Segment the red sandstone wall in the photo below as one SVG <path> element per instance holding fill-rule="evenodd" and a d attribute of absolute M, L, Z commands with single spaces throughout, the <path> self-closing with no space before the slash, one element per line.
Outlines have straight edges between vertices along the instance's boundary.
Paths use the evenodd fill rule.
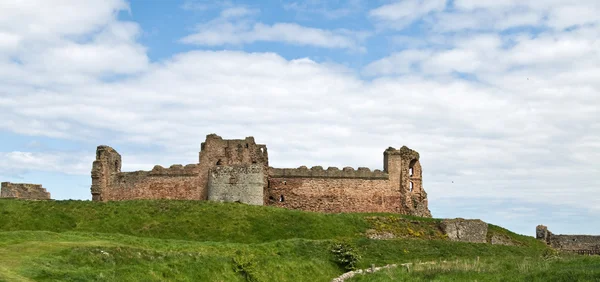
<path fill-rule="evenodd" d="M 174 165 L 169 168 L 164 168 L 158 165 L 154 167 L 152 171 L 122 172 L 114 175 L 110 184 L 102 190 L 102 196 L 103 200 L 122 200 L 145 199 L 176 199 L 199 200 L 204 193 L 205 187 L 199 186 L 198 165 L 191 164 L 184 167 L 180 165 Z"/>
<path fill-rule="evenodd" d="M 282 207 L 292 209 L 334 213 L 339 212 L 387 212 L 402 213 L 401 202 L 401 197 L 398 188 L 393 188 L 390 180 L 383 180 L 331 178 L 270 178 L 269 181 L 267 205 Z M 279 201 L 281 196 L 283 196 L 283 201 Z"/>
<path fill-rule="evenodd" d="M 129 173 L 122 173 L 116 177 L 117 182 L 107 187 L 103 190 L 103 201 L 122 200 L 147 199 L 160 199 L 201 200 L 201 195 L 205 194 L 204 189 L 200 189 L 198 176 L 150 176 L 145 173 L 127 172 Z"/>
<path fill-rule="evenodd" d="M 417 152 L 404 147 L 398 150 L 389 147 L 384 153 L 384 172 L 372 171 L 364 167 L 357 170 L 350 168 L 339 169 L 331 168 L 324 170 L 320 167 L 314 167 L 310 169 L 303 167 L 295 169 L 282 169 L 270 168 L 268 186 L 266 190 L 265 205 L 320 212 L 388 212 L 431 217 L 427 204 L 426 194 L 422 187 L 422 170 L 418 160 L 419 156 Z M 412 167 L 412 175 L 409 171 Z"/>

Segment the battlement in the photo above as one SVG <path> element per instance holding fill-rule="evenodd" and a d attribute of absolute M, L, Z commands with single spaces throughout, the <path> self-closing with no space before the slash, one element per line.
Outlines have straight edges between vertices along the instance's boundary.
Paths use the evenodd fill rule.
<path fill-rule="evenodd" d="M 396 149 L 392 147 L 388 147 L 384 152 L 384 155 L 400 155 L 402 158 L 407 159 L 414 159 L 419 160 L 420 156 L 418 152 L 407 147 L 408 146 L 403 146 L 399 149 Z"/>
<path fill-rule="evenodd" d="M 277 168 L 269 167 L 269 176 L 276 178 L 347 178 L 370 179 L 379 179 L 386 180 L 390 177 L 388 174 L 380 170 L 376 170 L 372 171 L 368 168 L 364 167 L 360 167 L 356 170 L 351 167 L 345 167 L 342 169 L 335 167 L 329 167 L 325 170 L 320 166 L 314 166 L 309 169 L 305 166 L 301 166 L 297 168 Z"/>
<path fill-rule="evenodd" d="M 154 176 L 191 176 L 198 175 L 199 171 L 199 166 L 196 164 L 189 164 L 185 166 L 178 164 L 173 164 L 169 168 L 165 168 L 159 165 L 154 166 L 154 168 L 147 175 Z"/>
<path fill-rule="evenodd" d="M 214 165 L 256 164 L 262 164 L 268 167 L 268 156 L 266 144 L 256 144 L 254 137 L 250 136 L 243 139 L 223 139 L 222 137 L 215 134 L 208 134 L 205 141 L 201 143 L 201 149 L 199 155 L 199 163 L 210 167 Z"/>
<path fill-rule="evenodd" d="M 185 166 L 179 164 L 175 164 L 167 168 L 163 167 L 159 165 L 155 165 L 152 170 L 148 171 L 141 170 L 137 171 L 127 172 L 121 172 L 117 174 L 117 178 L 122 178 L 128 176 L 137 176 L 141 177 L 145 176 L 152 177 L 167 177 L 190 176 L 198 176 L 198 164 L 189 164 Z"/>
<path fill-rule="evenodd" d="M 0 198 L 14 198 L 18 199 L 41 200 L 48 200 L 52 198 L 49 192 L 39 184 L 19 183 L 2 182 L 0 185 Z"/>

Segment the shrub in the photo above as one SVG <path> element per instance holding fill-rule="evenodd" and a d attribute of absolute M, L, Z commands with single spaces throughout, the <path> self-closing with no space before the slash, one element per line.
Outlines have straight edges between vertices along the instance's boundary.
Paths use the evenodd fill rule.
<path fill-rule="evenodd" d="M 333 254 L 335 263 L 341 267 L 346 270 L 355 270 L 357 265 L 361 258 L 358 252 L 356 247 L 351 243 L 347 242 L 342 242 L 338 241 L 333 243 L 331 247 L 331 251 Z"/>

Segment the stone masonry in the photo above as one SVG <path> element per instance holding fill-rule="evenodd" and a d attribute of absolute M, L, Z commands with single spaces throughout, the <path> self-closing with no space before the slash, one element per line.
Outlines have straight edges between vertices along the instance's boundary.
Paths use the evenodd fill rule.
<path fill-rule="evenodd" d="M 50 200 L 51 196 L 49 192 L 39 184 L 14 183 L 6 182 L 2 182 L 0 189 L 0 198 L 14 198 L 18 199 L 39 200 Z"/>
<path fill-rule="evenodd" d="M 274 206 L 295 209 L 322 212 L 390 212 L 427 217 L 432 217 L 428 208 L 427 195 L 422 186 L 422 170 L 417 152 L 404 146 L 399 149 L 390 147 L 383 152 L 383 170 L 372 171 L 368 168 L 355 168 L 347 167 L 342 169 L 331 167 L 324 169 L 319 166 L 308 168 L 304 166 L 297 168 L 274 168 L 269 166 L 267 148 L 264 144 L 256 144 L 253 136 L 242 139 L 226 140 L 215 134 L 209 134 L 201 145 L 198 164 L 173 165 L 168 168 L 156 166 L 150 171 L 121 172 L 121 156 L 110 146 L 98 146 L 91 174 L 92 178 L 91 192 L 93 201 L 105 201 L 143 199 L 169 199 L 210 200 Z"/>
<path fill-rule="evenodd" d="M 448 235 L 448 238 L 452 241 L 456 241 L 476 243 L 486 243 L 486 239 L 488 228 L 488 224 L 482 220 L 476 219 L 469 220 L 467 219 L 458 218 L 454 219 L 444 219 L 441 223 L 441 228 L 444 233 Z M 502 242 L 498 242 L 499 244 Z"/>
<path fill-rule="evenodd" d="M 600 236 L 586 235 L 556 235 L 549 231 L 547 227 L 543 225 L 538 225 L 536 228 L 536 238 L 545 242 L 545 243 L 553 248 L 564 251 L 574 252 L 584 254 L 596 254 L 600 255 Z"/>

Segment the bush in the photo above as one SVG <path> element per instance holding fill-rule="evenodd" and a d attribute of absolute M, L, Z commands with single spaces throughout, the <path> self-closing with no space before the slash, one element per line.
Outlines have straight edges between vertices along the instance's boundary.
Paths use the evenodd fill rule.
<path fill-rule="evenodd" d="M 341 267 L 346 270 L 355 270 L 357 265 L 361 258 L 358 252 L 356 247 L 351 243 L 347 242 L 338 242 L 333 243 L 331 247 L 331 251 L 333 254 L 335 263 Z"/>

